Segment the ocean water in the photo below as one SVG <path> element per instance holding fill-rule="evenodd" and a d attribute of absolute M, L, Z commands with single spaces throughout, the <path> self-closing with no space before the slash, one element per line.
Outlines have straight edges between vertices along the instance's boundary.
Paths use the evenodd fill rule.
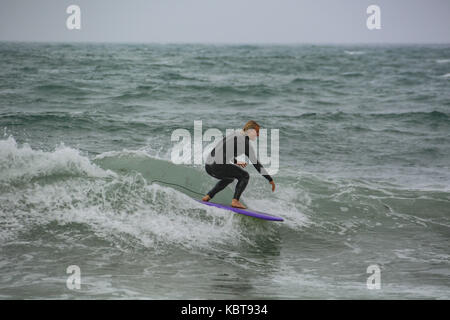
<path fill-rule="evenodd" d="M 0 48 L 0 299 L 428 299 L 450 299 L 450 46 L 426 46 L 332 46 L 302 45 L 294 46 L 135 44 L 59 44 L 2 42 Z M 158 163 L 169 163 L 174 145 L 170 140 L 172 131 L 182 127 L 192 132 L 195 119 L 203 121 L 203 128 L 240 128 L 249 118 L 280 132 L 280 169 L 274 177 L 277 187 L 275 194 L 250 165 L 251 180 L 242 198 L 251 208 L 284 217 L 281 223 L 260 221 L 199 204 L 181 190 L 149 178 Z M 195 176 L 199 194 L 205 193 L 214 182 L 199 165 L 182 168 Z M 380 269 L 380 289 L 367 289 L 368 267 L 375 264 Z M 68 289 L 68 266 L 80 267 L 81 289 Z M 178 171 L 168 170 L 170 180 L 182 179 Z"/>

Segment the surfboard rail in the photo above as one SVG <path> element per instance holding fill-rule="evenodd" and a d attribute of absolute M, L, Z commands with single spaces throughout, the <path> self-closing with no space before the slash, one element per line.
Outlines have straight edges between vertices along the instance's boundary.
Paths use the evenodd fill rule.
<path fill-rule="evenodd" d="M 260 219 L 271 221 L 284 221 L 284 219 L 280 217 L 273 216 L 266 213 L 260 212 L 254 210 L 244 209 L 237 208 L 221 204 L 219 204 L 212 202 L 208 202 L 196 199 L 194 200 L 198 201 L 198 202 L 206 205 L 215 207 L 231 211 L 240 214 Z"/>

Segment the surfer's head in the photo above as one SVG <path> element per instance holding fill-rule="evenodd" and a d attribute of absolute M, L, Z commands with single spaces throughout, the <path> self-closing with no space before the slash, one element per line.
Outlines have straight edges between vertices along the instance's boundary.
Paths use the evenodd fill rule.
<path fill-rule="evenodd" d="M 254 121 L 252 120 L 250 120 L 244 125 L 243 130 L 248 137 L 249 135 L 250 140 L 255 140 L 259 135 L 260 125 Z"/>

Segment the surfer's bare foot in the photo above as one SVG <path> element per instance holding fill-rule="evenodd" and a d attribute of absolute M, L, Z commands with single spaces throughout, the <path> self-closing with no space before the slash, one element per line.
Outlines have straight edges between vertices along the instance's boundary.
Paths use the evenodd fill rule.
<path fill-rule="evenodd" d="M 202 199 L 202 201 L 204 201 L 208 202 L 211 198 L 209 195 L 205 195 Z"/>
<path fill-rule="evenodd" d="M 232 199 L 232 201 L 231 206 L 236 208 L 247 209 L 247 207 L 246 207 L 236 199 Z"/>

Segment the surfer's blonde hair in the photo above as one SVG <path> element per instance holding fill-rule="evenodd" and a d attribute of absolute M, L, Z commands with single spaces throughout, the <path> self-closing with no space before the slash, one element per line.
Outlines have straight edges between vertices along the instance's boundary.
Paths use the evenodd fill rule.
<path fill-rule="evenodd" d="M 244 132 L 250 129 L 254 129 L 257 130 L 261 127 L 260 126 L 256 121 L 252 120 L 249 121 L 244 125 L 243 130 Z"/>

